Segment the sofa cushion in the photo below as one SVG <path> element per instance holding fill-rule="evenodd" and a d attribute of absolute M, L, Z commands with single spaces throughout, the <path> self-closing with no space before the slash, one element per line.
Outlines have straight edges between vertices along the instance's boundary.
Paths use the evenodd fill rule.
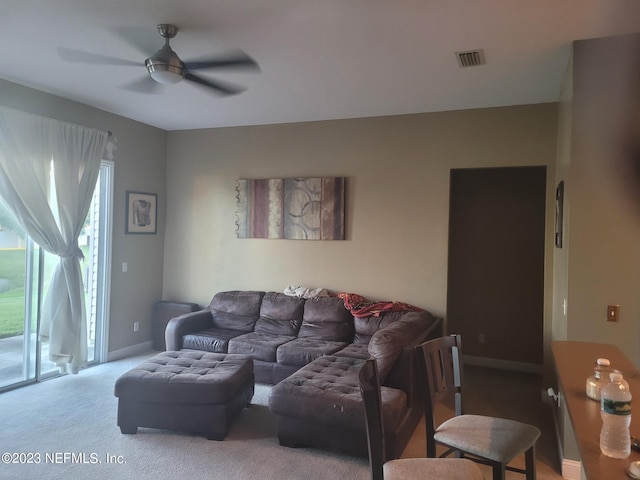
<path fill-rule="evenodd" d="M 365 429 L 364 413 L 359 384 L 358 375 L 364 361 L 360 359 L 332 356 L 324 356 L 302 368 L 272 388 L 269 399 L 269 406 L 271 413 L 313 420 L 321 423 L 346 428 Z M 407 401 L 406 394 L 400 390 L 382 386 L 381 391 L 385 429 L 394 430 L 407 411 Z"/>
<path fill-rule="evenodd" d="M 224 328 L 246 332 L 253 331 L 260 314 L 261 303 L 265 293 L 260 291 L 228 291 L 217 293 L 213 298 L 209 306 L 211 313 L 214 326 L 218 328 Z"/>
<path fill-rule="evenodd" d="M 273 292 L 268 292 L 263 297 L 258 321 L 255 326 L 255 331 L 268 334 L 293 336 L 297 335 L 301 325 L 304 309 L 305 299 L 288 296 L 281 293 Z"/>
<path fill-rule="evenodd" d="M 267 362 L 276 362 L 276 352 L 278 347 L 296 338 L 295 336 L 275 335 L 267 333 L 254 332 L 250 332 L 238 336 L 229 340 L 228 353 L 248 355 L 255 359 Z"/>
<path fill-rule="evenodd" d="M 314 338 L 297 338 L 278 347 L 276 354 L 276 359 L 279 364 L 291 366 L 303 366 L 324 355 L 331 354 L 345 347 L 348 343 L 316 339 Z"/>
<path fill-rule="evenodd" d="M 234 329 L 214 328 L 205 330 L 195 333 L 182 336 L 182 348 L 189 350 L 198 350 L 217 353 L 227 353 L 229 340 L 235 337 L 243 334 L 243 332 Z"/>
<path fill-rule="evenodd" d="M 298 336 L 302 338 L 307 337 L 331 341 L 350 342 L 353 340 L 353 329 L 354 321 L 353 317 L 350 313 L 344 306 L 343 300 L 337 297 L 316 297 L 318 298 L 309 299 L 305 302 L 303 320 Z"/>

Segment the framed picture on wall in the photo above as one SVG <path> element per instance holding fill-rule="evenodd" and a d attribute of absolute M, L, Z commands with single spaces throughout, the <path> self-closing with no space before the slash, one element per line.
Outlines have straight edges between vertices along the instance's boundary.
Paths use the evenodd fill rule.
<path fill-rule="evenodd" d="M 562 248 L 563 244 L 563 219 L 564 197 L 564 183 L 562 180 L 558 185 L 556 191 L 556 198 L 555 221 L 555 246 L 558 248 Z"/>
<path fill-rule="evenodd" d="M 127 208 L 125 233 L 130 234 L 157 234 L 157 194 L 128 191 L 126 200 Z"/>

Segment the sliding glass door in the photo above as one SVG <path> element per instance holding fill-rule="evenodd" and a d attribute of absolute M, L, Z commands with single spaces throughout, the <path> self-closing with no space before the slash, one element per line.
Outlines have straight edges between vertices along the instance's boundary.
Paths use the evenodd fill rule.
<path fill-rule="evenodd" d="M 0 388 L 6 384 L 10 384 L 35 375 L 35 368 L 29 356 L 29 351 L 31 322 L 28 310 L 27 300 L 31 295 L 30 291 L 32 286 L 27 279 L 28 271 L 34 272 L 34 250 L 32 242 L 25 238 L 22 231 L 8 214 L 4 207 L 0 204 Z"/>
<path fill-rule="evenodd" d="M 58 374 L 58 370 L 48 358 L 48 344 L 39 341 L 37 334 L 40 322 L 40 307 L 58 259 L 40 248 L 27 236 L 0 204 L 0 391 L 35 382 Z M 108 308 L 112 194 L 113 188 L 113 163 L 104 161 L 102 165 L 91 206 L 78 243 L 85 256 L 83 267 L 88 327 L 88 356 L 89 364 L 101 363 L 105 350 L 104 340 Z"/>
<path fill-rule="evenodd" d="M 103 161 L 86 224 L 86 244 L 81 247 L 85 253 L 85 260 L 84 283 L 85 289 L 88 326 L 88 360 L 90 364 L 98 364 L 106 360 L 107 348 L 107 333 L 109 313 L 109 297 L 111 254 L 112 221 L 113 179 L 113 161 Z"/>

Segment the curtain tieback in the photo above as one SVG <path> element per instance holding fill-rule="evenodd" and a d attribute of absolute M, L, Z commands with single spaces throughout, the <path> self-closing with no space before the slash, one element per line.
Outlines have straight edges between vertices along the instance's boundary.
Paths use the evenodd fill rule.
<path fill-rule="evenodd" d="M 77 240 L 70 245 L 64 253 L 59 256 L 62 258 L 77 258 L 81 260 L 84 260 L 85 258 L 84 254 L 80 248 L 79 248 Z"/>

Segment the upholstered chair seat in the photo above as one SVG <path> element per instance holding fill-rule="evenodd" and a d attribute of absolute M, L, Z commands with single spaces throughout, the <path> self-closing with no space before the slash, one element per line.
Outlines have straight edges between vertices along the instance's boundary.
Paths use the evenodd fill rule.
<path fill-rule="evenodd" d="M 478 467 L 471 460 L 457 459 L 402 458 L 404 459 L 391 460 L 383 465 L 383 476 L 384 480 L 410 480 L 414 479 L 463 480 L 485 480 Z"/>
<path fill-rule="evenodd" d="M 368 446 L 372 480 L 423 480 L 427 479 L 440 480 L 484 480 L 481 470 L 472 461 L 465 459 L 402 458 L 388 460 L 387 445 L 384 432 L 387 422 L 382 407 L 380 377 L 376 359 L 367 359 L 360 369 L 358 376 L 366 423 Z"/>
<path fill-rule="evenodd" d="M 465 414 L 463 406 L 463 372 L 461 342 L 461 335 L 450 335 L 425 342 L 416 347 L 419 371 L 421 375 L 426 422 L 426 457 L 436 458 L 436 443 L 449 448 L 440 457 L 454 453 L 460 457 L 466 457 L 491 466 L 494 480 L 505 480 L 506 470 L 525 474 L 527 480 L 536 480 L 535 457 L 535 445 L 541 433 L 536 426 L 508 419 L 470 414 Z M 455 414 L 438 425 L 436 421 L 435 408 L 436 403 L 454 399 Z M 525 468 L 521 469 L 509 464 L 518 456 L 523 454 L 525 458 Z"/>
<path fill-rule="evenodd" d="M 540 434 L 538 428 L 531 425 L 506 419 L 477 415 L 466 414 L 451 418 L 440 425 L 436 430 L 434 436 L 435 441 L 441 444 L 461 450 L 467 453 L 506 464 L 511 462 L 514 458 L 533 446 Z"/>

